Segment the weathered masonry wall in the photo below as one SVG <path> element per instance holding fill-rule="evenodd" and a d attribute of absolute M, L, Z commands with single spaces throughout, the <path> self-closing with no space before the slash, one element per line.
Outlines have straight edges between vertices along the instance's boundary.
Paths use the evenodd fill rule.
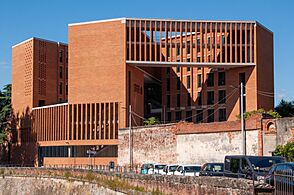
<path fill-rule="evenodd" d="M 0 169 L 0 189 L 6 189 L 1 191 L 0 195 L 9 194 L 45 194 L 43 195 L 55 194 L 122 194 L 114 191 L 122 192 L 128 194 L 173 194 L 180 195 L 193 194 L 197 195 L 210 194 L 226 195 L 227 194 L 242 194 L 240 195 L 254 194 L 253 182 L 249 180 L 220 177 L 191 177 L 177 176 L 155 175 L 146 175 L 122 173 L 82 170 L 60 169 L 46 169 L 24 168 L 20 169 L 16 168 L 11 168 L 7 169 Z M 21 176 L 18 178 L 15 176 Z"/>
<path fill-rule="evenodd" d="M 200 124 L 186 123 L 180 123 L 168 125 L 162 125 L 150 127 L 133 128 L 133 160 L 134 164 L 140 164 L 149 162 L 172 163 L 197 163 L 201 164 L 207 162 L 222 162 L 225 155 L 242 154 L 242 147 L 241 149 L 242 138 L 240 128 L 240 121 L 227 121 L 229 122 L 207 123 Z M 250 119 L 246 120 L 246 132 L 247 154 L 252 155 L 262 155 L 263 153 L 262 131 L 261 118 L 257 116 Z M 119 134 L 118 159 L 118 165 L 124 165 L 129 164 L 129 156 L 130 152 L 129 143 L 129 129 L 120 129 Z"/>
<path fill-rule="evenodd" d="M 223 132 L 219 133 L 197 134 L 177 135 L 176 150 L 178 163 L 196 163 L 203 164 L 207 162 L 223 162 L 225 155 L 236 155 L 242 153 L 241 142 L 242 144 L 242 137 L 240 132 Z M 258 131 L 256 130 L 254 131 L 248 131 L 246 135 L 247 145 L 247 155 L 258 155 Z"/>
<path fill-rule="evenodd" d="M 133 129 L 133 152 L 134 164 L 138 164 L 150 162 L 162 162 L 171 163 L 175 162 L 177 158 L 176 151 L 176 136 L 175 131 L 176 129 L 174 125 L 165 125 L 163 126 L 155 127 L 137 128 Z M 119 165 L 124 165 L 129 163 L 129 129 L 120 129 L 119 132 L 118 162 Z"/>
<path fill-rule="evenodd" d="M 277 135 L 276 142 L 277 140 L 277 145 L 283 145 L 287 143 L 287 142 L 294 141 L 294 117 L 290 117 L 292 118 L 285 118 L 277 120 L 276 121 L 276 127 Z"/>
<path fill-rule="evenodd" d="M 92 183 L 77 181 L 70 182 L 70 181 L 62 179 L 46 178 L 20 177 L 6 177 L 0 179 L 0 195 L 7 195 L 11 194 L 24 195 L 28 194 L 33 195 L 49 195 L 53 194 L 58 195 L 69 195 L 90 194 L 101 194 L 118 195 L 124 193 L 117 192 Z"/>

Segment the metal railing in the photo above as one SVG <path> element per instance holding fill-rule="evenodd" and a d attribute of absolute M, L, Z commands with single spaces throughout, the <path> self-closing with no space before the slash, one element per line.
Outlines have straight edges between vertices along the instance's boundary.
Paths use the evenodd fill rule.
<path fill-rule="evenodd" d="M 274 182 L 275 194 L 278 195 L 293 195 L 294 193 L 294 173 L 292 170 L 286 171 L 288 170 L 284 170 L 282 171 L 278 171 L 274 173 Z"/>

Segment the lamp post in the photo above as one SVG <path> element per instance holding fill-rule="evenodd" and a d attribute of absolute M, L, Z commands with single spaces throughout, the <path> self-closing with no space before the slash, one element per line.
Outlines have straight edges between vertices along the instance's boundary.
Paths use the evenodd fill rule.
<path fill-rule="evenodd" d="M 242 154 L 245 155 L 246 155 L 246 139 L 245 135 L 244 116 L 244 95 L 243 86 L 243 82 L 241 82 L 240 89 L 241 87 L 240 92 L 240 102 L 241 106 L 240 104 L 241 120 L 241 126 L 242 142 Z"/>

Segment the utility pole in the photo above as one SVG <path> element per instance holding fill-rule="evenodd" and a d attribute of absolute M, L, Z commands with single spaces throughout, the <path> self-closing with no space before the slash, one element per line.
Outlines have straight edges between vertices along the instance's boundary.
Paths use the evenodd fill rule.
<path fill-rule="evenodd" d="M 130 104 L 129 106 L 129 153 L 130 157 L 129 155 L 130 160 L 129 158 L 130 162 L 130 168 L 131 170 L 133 166 L 133 162 L 132 149 L 132 109 Z"/>
<path fill-rule="evenodd" d="M 241 106 L 240 104 L 241 120 L 241 126 L 242 142 L 242 154 L 245 155 L 246 155 L 246 142 L 244 121 L 244 109 L 243 104 L 244 100 L 243 97 L 244 99 L 243 83 L 244 82 L 241 82 L 240 89 L 240 102 Z"/>

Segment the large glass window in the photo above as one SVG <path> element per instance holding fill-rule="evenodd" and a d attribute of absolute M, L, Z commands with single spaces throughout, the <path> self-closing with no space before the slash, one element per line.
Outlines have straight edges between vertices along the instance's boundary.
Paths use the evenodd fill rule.
<path fill-rule="evenodd" d="M 219 104 L 225 104 L 226 102 L 226 91 L 224 90 L 219 90 L 219 99 L 218 97 Z"/>
<path fill-rule="evenodd" d="M 197 97 L 197 101 L 199 106 L 203 105 L 202 104 L 202 93 L 200 92 L 198 92 Z"/>
<path fill-rule="evenodd" d="M 196 113 L 196 122 L 199 123 L 203 122 L 203 111 L 201 110 L 197 110 Z"/>
<path fill-rule="evenodd" d="M 167 106 L 169 109 L 170 105 L 170 95 L 165 96 L 167 97 L 166 102 L 167 100 Z"/>
<path fill-rule="evenodd" d="M 197 87 L 200 88 L 202 84 L 201 78 L 201 74 L 198 74 L 197 77 Z"/>
<path fill-rule="evenodd" d="M 211 105 L 214 104 L 214 91 L 208 91 L 207 94 L 207 105 Z"/>
<path fill-rule="evenodd" d="M 207 122 L 214 122 L 214 109 L 208 109 L 208 117 L 207 115 L 208 119 L 207 117 Z"/>
<path fill-rule="evenodd" d="M 214 85 L 214 74 L 212 73 L 208 73 L 207 76 L 207 87 L 213 87 Z"/>
<path fill-rule="evenodd" d="M 177 77 L 176 80 L 176 89 L 179 90 L 180 90 L 180 88 L 181 82 L 179 77 Z"/>
<path fill-rule="evenodd" d="M 181 119 L 181 111 L 177 111 L 176 114 L 176 121 L 180 121 Z"/>
<path fill-rule="evenodd" d="M 219 110 L 219 121 L 226 121 L 226 109 L 224 108 L 220 109 Z"/>
<path fill-rule="evenodd" d="M 192 122 L 192 111 L 186 111 L 186 121 L 191 122 Z"/>
<path fill-rule="evenodd" d="M 225 83 L 225 72 L 218 72 L 218 85 L 221 86 L 225 85 L 226 81 Z"/>
<path fill-rule="evenodd" d="M 191 85 L 191 79 L 189 74 L 187 77 L 187 89 L 190 89 Z"/>
<path fill-rule="evenodd" d="M 180 97 L 182 95 L 178 94 L 177 94 L 177 107 L 180 107 L 180 100 L 181 102 Z"/>

